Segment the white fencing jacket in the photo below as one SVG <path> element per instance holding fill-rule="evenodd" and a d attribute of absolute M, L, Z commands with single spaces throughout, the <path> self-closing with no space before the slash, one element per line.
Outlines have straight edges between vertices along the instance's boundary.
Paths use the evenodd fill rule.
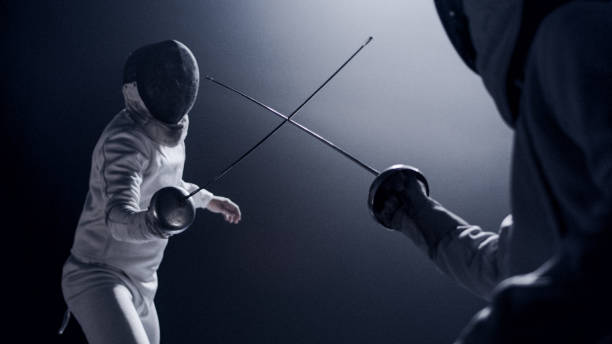
<path fill-rule="evenodd" d="M 88 194 L 78 224 L 71 253 L 78 260 L 85 263 L 91 263 L 114 270 L 120 270 L 141 293 L 144 298 L 152 299 L 157 288 L 157 270 L 160 264 L 168 239 L 157 236 L 152 224 L 146 214 L 146 210 L 154 193 L 163 187 L 170 186 L 181 187 L 190 192 L 198 189 L 197 185 L 187 183 L 182 180 L 185 157 L 185 139 L 188 127 L 188 118 L 187 114 L 177 125 L 166 125 L 154 119 L 146 112 L 125 109 L 115 116 L 102 133 L 93 151 Z M 196 207 L 206 208 L 213 196 L 210 192 L 204 190 L 193 197 Z"/>

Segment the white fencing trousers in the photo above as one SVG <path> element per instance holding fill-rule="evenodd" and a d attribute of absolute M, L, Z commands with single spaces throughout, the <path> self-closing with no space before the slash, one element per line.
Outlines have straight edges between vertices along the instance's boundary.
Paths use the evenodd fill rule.
<path fill-rule="evenodd" d="M 121 272 L 98 264 L 88 264 L 77 261 L 74 257 L 70 257 L 64 267 L 62 283 L 62 289 L 68 308 L 72 312 L 82 328 L 90 344 L 158 344 L 160 340 L 159 322 L 153 299 L 145 299 L 131 284 Z"/>

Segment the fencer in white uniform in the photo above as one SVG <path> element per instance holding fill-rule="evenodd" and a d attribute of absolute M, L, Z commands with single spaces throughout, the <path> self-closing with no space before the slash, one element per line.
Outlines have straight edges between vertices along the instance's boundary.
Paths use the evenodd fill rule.
<path fill-rule="evenodd" d="M 157 273 L 169 237 L 148 208 L 155 191 L 167 186 L 181 187 L 189 192 L 195 191 L 199 186 L 182 181 L 185 158 L 185 142 L 189 121 L 188 113 L 196 97 L 199 79 L 197 63 L 187 47 L 176 41 L 165 41 L 140 48 L 131 55 L 126 66 L 123 89 L 125 108 L 114 117 L 104 130 L 93 151 L 88 194 L 78 224 L 71 253 L 63 268 L 62 289 L 68 308 L 76 317 L 90 343 L 159 343 L 160 333 L 154 298 L 158 284 Z M 228 222 L 237 223 L 241 217 L 240 208 L 228 198 L 215 196 L 203 189 L 193 197 L 195 206 L 223 215 Z M 168 106 L 168 100 L 176 102 Z"/>

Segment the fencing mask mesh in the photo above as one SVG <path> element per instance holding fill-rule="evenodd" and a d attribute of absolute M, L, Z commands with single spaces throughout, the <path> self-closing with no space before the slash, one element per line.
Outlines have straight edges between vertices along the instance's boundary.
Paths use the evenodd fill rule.
<path fill-rule="evenodd" d="M 152 116 L 165 123 L 173 124 L 178 122 L 192 107 L 197 96 L 199 85 L 199 71 L 196 59 L 188 48 L 183 44 L 174 40 L 169 40 L 144 46 L 132 52 L 128 58 L 124 68 L 123 83 L 136 82 L 139 94 Z"/>

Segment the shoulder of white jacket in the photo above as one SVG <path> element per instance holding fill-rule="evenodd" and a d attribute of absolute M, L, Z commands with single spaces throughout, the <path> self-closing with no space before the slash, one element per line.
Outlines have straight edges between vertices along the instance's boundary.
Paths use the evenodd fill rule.
<path fill-rule="evenodd" d="M 151 147 L 154 143 L 146 134 L 138 124 L 134 121 L 126 110 L 122 110 L 113 118 L 107 126 L 102 137 L 104 145 L 113 144 L 120 144 L 139 151 L 146 156 L 149 156 L 151 151 Z"/>

